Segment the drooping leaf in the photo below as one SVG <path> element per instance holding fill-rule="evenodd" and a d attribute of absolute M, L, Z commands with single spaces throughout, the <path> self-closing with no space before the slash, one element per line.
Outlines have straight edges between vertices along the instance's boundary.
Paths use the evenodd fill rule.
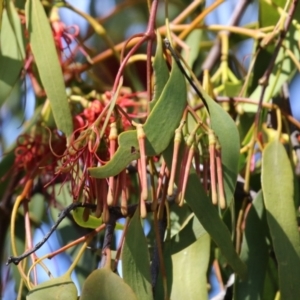
<path fill-rule="evenodd" d="M 206 276 L 210 253 L 210 240 L 209 236 L 196 217 L 192 214 L 187 223 L 176 235 L 172 237 L 171 241 L 167 241 L 164 250 L 164 262 L 166 269 L 166 275 L 168 283 L 168 290 L 170 299 L 207 299 L 207 280 Z M 155 299 L 163 299 L 163 289 L 160 275 L 159 281 L 155 290 Z"/>
<path fill-rule="evenodd" d="M 24 34 L 24 31 L 21 24 L 19 15 L 16 8 L 14 1 L 9 1 L 6 5 L 7 15 L 15 36 L 18 50 L 23 60 L 24 60 L 25 56 Z"/>
<path fill-rule="evenodd" d="M 267 265 L 266 274 L 264 279 L 264 283 L 262 299 L 265 300 L 274 300 L 277 293 L 279 289 L 278 280 L 278 273 L 275 259 L 271 257 L 268 258 Z"/>
<path fill-rule="evenodd" d="M 141 220 L 139 214 L 139 210 L 136 211 L 129 225 L 122 251 L 122 266 L 123 278 L 126 283 L 130 286 L 135 293 L 138 299 L 142 299 L 149 300 L 153 299 L 151 282 L 150 269 L 150 263 L 148 251 L 148 247 L 141 223 Z"/>
<path fill-rule="evenodd" d="M 75 222 L 80 226 L 84 228 L 89 228 L 94 229 L 100 226 L 103 222 L 101 217 L 99 218 L 96 217 L 90 214 L 88 220 L 83 220 L 83 218 L 84 208 L 82 208 L 78 207 L 78 208 L 72 211 L 72 215 L 74 219 Z M 117 223 L 115 228 L 116 230 L 120 230 L 124 228 L 123 224 Z"/>
<path fill-rule="evenodd" d="M 153 108 L 143 127 L 146 135 L 146 156 L 152 156 L 161 153 L 168 145 L 174 134 L 175 130 L 178 126 L 185 106 L 186 106 L 186 83 L 183 75 L 175 62 L 173 62 L 172 69 L 169 79 L 159 99 Z M 132 161 L 139 158 L 139 149 L 136 130 L 132 130 L 120 134 L 118 141 L 119 146 L 113 158 L 105 165 L 101 167 L 89 168 L 89 171 L 92 177 L 99 178 L 105 178 L 119 174 Z"/>
<path fill-rule="evenodd" d="M 262 187 L 265 205 L 267 213 L 267 219 L 269 226 L 276 258 L 278 263 L 279 281 L 280 290 L 282 299 L 295 299 L 296 295 L 300 295 L 300 287 L 299 283 L 300 273 L 300 241 L 293 196 L 294 191 L 293 174 L 290 162 L 284 147 L 278 140 L 274 140 L 267 145 L 263 152 L 262 165 Z"/>
<path fill-rule="evenodd" d="M 144 129 L 146 136 L 146 152 L 158 154 L 162 152 L 169 144 L 174 134 L 175 130 L 178 126 L 182 117 L 183 111 L 187 104 L 186 99 L 187 92 L 185 78 L 174 60 L 173 60 L 171 73 L 168 81 L 157 103 L 151 112 L 144 125 Z"/>
<path fill-rule="evenodd" d="M 11 0 L 7 5 L 7 9 L 3 10 L 3 14 L 1 36 L 0 63 L 0 106 L 2 105 L 9 95 L 16 83 L 21 74 L 23 63 L 25 57 L 24 50 L 24 46 L 20 19 Z"/>
<path fill-rule="evenodd" d="M 110 270 L 104 268 L 102 269 L 98 269 L 92 272 L 85 281 L 83 286 L 81 295 L 79 300 L 113 300 L 138 300 L 137 296 L 133 292 L 129 285 L 128 285 L 117 275 Z"/>
<path fill-rule="evenodd" d="M 157 32 L 157 46 L 155 56 L 153 61 L 154 81 L 154 93 L 152 101 L 150 103 L 150 108 L 152 109 L 155 105 L 159 99 L 160 96 L 168 80 L 169 76 L 169 71 L 164 58 L 163 53 L 162 41 L 159 32 Z"/>
<path fill-rule="evenodd" d="M 37 0 L 28 0 L 26 3 L 26 24 L 29 32 L 30 44 L 42 83 L 48 98 L 50 101 L 53 114 L 58 129 L 64 132 L 68 136 L 70 136 L 73 130 L 73 126 L 72 119 L 68 103 L 65 89 L 64 80 L 51 29 L 49 22 L 43 7 L 41 1 Z"/>
<path fill-rule="evenodd" d="M 263 200 L 262 192 L 260 191 L 255 198 L 247 216 L 241 251 L 240 257 L 247 266 L 248 271 L 247 276 L 247 280 L 237 280 L 235 286 L 235 292 L 234 296 L 236 300 L 241 299 L 247 300 L 256 299 L 264 299 L 263 296 L 264 281 L 267 273 L 268 255 L 267 235 L 268 228 Z"/>
<path fill-rule="evenodd" d="M 72 281 L 70 277 L 64 275 L 60 277 L 49 280 L 40 284 L 30 291 L 26 298 L 28 300 L 54 300 L 52 299 L 61 300 L 77 300 L 77 290 L 75 285 Z"/>
<path fill-rule="evenodd" d="M 208 299 L 207 279 L 206 276 L 209 261 L 210 251 L 210 239 L 208 234 L 206 233 L 198 239 L 192 244 L 188 247 L 177 253 L 172 255 L 173 271 L 173 281 L 171 293 L 171 299 L 194 299 Z"/>
<path fill-rule="evenodd" d="M 1 33 L 2 25 L 2 20 L 3 12 L 4 4 L 4 0 L 0 0 L 0 31 Z"/>
<path fill-rule="evenodd" d="M 136 130 L 132 130 L 121 133 L 118 138 L 118 148 L 112 159 L 106 164 L 104 166 L 91 168 L 88 169 L 91 176 L 97 178 L 106 178 L 118 174 L 127 167 L 130 162 L 139 158 L 140 156 L 139 151 L 139 147 L 137 138 L 137 134 Z"/>
<path fill-rule="evenodd" d="M 188 35 L 185 41 L 186 44 L 189 50 L 188 52 L 185 48 L 183 55 L 189 66 L 192 68 L 194 63 L 199 57 L 199 52 L 200 48 L 199 45 L 202 39 L 203 31 L 200 29 L 195 29 Z"/>

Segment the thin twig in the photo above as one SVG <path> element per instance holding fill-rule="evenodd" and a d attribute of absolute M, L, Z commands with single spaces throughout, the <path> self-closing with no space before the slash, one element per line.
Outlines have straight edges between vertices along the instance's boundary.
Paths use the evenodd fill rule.
<path fill-rule="evenodd" d="M 63 219 L 69 215 L 71 211 L 77 208 L 82 207 L 86 207 L 95 210 L 97 205 L 96 204 L 76 202 L 71 204 L 61 211 L 59 215 L 58 219 L 55 224 L 51 227 L 50 231 L 44 236 L 44 238 L 31 249 L 23 253 L 22 255 L 14 257 L 15 256 L 10 256 L 7 261 L 6 266 L 13 262 L 16 266 L 21 261 L 42 247 L 47 241 L 56 229 Z M 119 219 L 127 217 L 123 215 L 122 210 L 120 206 L 109 207 L 109 213 L 111 222 L 111 224 Z M 128 207 L 128 214 L 127 216 L 131 218 L 134 214 L 138 204 L 133 204 Z M 152 202 L 145 202 L 147 212 L 152 211 Z M 175 195 L 167 199 L 171 202 L 175 202 Z M 104 246 L 108 247 L 110 245 L 108 240 L 104 242 Z M 110 222 L 107 222 L 108 225 Z"/>
<path fill-rule="evenodd" d="M 256 113 L 254 123 L 256 128 L 258 127 L 259 123 L 259 121 L 262 109 L 262 105 L 266 89 L 269 83 L 269 79 L 273 69 L 276 60 L 283 42 L 286 36 L 296 10 L 297 4 L 298 4 L 298 0 L 294 0 L 291 5 L 285 22 L 284 27 L 280 34 L 275 47 L 272 57 L 266 70 L 264 74 L 260 80 L 259 81 L 260 85 L 262 85 L 262 89 L 260 95 L 257 112 Z"/>
<path fill-rule="evenodd" d="M 207 110 L 209 111 L 209 109 L 206 101 L 204 97 L 197 87 L 196 85 L 192 79 L 187 73 L 183 66 L 182 66 L 180 58 L 176 52 L 172 47 L 170 42 L 166 37 L 164 40 L 165 46 L 170 52 L 172 56 L 176 62 L 181 71 L 186 78 L 189 82 L 199 97 L 203 102 Z"/>
<path fill-rule="evenodd" d="M 220 39 L 216 39 L 214 46 L 212 47 L 203 64 L 201 69 L 204 70 L 211 70 L 220 56 L 221 50 L 221 43 Z M 240 1 L 239 1 L 232 14 L 232 16 L 230 20 L 227 25 L 232 26 L 237 26 L 244 12 L 247 7 L 252 1 L 250 0 L 242 0 Z M 225 31 L 225 34 L 229 37 L 231 33 L 229 31 Z"/>
<path fill-rule="evenodd" d="M 13 263 L 16 265 L 25 258 L 31 254 L 35 252 L 40 248 L 41 248 L 43 244 L 47 241 L 58 226 L 63 220 L 72 210 L 76 208 L 81 207 L 82 203 L 76 202 L 78 203 L 73 203 L 64 209 L 60 214 L 58 219 L 55 224 L 51 227 L 50 231 L 44 236 L 43 240 L 36 244 L 35 247 L 27 251 L 21 255 L 16 257 L 12 256 L 9 257 L 7 261 L 6 265 L 10 265 L 8 264 Z"/>

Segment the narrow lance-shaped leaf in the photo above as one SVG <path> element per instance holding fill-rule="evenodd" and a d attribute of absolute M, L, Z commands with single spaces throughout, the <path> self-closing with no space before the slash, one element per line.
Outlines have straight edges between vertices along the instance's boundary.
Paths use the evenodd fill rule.
<path fill-rule="evenodd" d="M 159 99 L 160 96 L 168 80 L 169 76 L 169 71 L 164 58 L 163 53 L 162 41 L 159 32 L 157 32 L 157 46 L 155 56 L 153 61 L 154 81 L 154 89 L 153 98 L 151 102 L 150 103 L 150 108 L 152 109 L 155 105 Z"/>
<path fill-rule="evenodd" d="M 39 74 L 46 93 L 50 101 L 53 114 L 57 127 L 68 136 L 70 136 L 73 130 L 73 126 L 72 119 L 67 99 L 63 76 L 57 53 L 55 46 L 50 24 L 40 0 L 28 0 L 26 3 L 26 20 L 29 33 L 31 50 L 32 50 Z"/>
<path fill-rule="evenodd" d="M 235 287 L 234 299 L 238 300 L 240 299 L 249 300 L 254 299 L 258 300 L 263 299 L 263 290 L 265 277 L 266 277 L 269 253 L 268 255 L 269 246 L 267 244 L 267 238 L 268 230 L 265 210 L 263 200 L 262 191 L 260 191 L 255 198 L 247 216 L 245 229 L 242 244 L 240 257 L 247 266 L 248 269 L 247 280 L 236 280 Z"/>
<path fill-rule="evenodd" d="M 210 252 L 210 236 L 206 233 L 189 246 L 181 251 L 176 253 L 172 256 L 173 270 L 173 283 L 171 293 L 171 299 L 184 299 L 186 296 L 186 299 L 208 299 L 207 282 L 206 274 L 208 267 Z"/>
<path fill-rule="evenodd" d="M 0 106 L 2 105 L 9 95 L 13 88 L 17 82 L 21 72 L 25 55 L 24 46 L 21 31 L 21 25 L 19 17 L 15 10 L 13 3 L 10 1 L 7 6 L 7 9 L 3 11 L 1 38 L 0 61 Z M 12 15 L 10 17 L 8 12 Z"/>
<path fill-rule="evenodd" d="M 192 213 L 191 216 L 184 227 L 175 235 L 174 235 L 170 241 L 166 241 L 164 248 L 164 262 L 166 270 L 166 274 L 168 285 L 168 291 L 170 299 L 208 299 L 207 278 L 207 271 L 209 263 L 210 251 L 210 238 L 197 218 Z M 163 299 L 163 288 L 161 279 L 161 275 L 155 290 L 155 299 Z"/>
<path fill-rule="evenodd" d="M 4 4 L 4 0 L 0 0 L 0 32 L 2 28 L 2 17 Z"/>
<path fill-rule="evenodd" d="M 295 299 L 300 293 L 300 286 L 299 282 L 300 274 L 300 242 L 295 210 L 294 199 L 293 173 L 290 162 L 284 147 L 278 140 L 274 140 L 267 145 L 263 152 L 262 165 L 262 188 L 267 214 L 267 219 L 269 226 L 276 258 L 278 263 L 279 279 L 279 283 L 281 295 L 281 299 Z"/>
<path fill-rule="evenodd" d="M 141 223 L 141 220 L 139 214 L 139 209 L 137 209 L 131 221 L 126 235 L 124 244 L 122 252 L 122 264 L 123 276 L 124 280 L 133 290 L 139 299 L 149 300 L 153 299 L 152 292 L 151 280 L 150 271 L 150 264 L 147 241 L 146 240 Z"/>

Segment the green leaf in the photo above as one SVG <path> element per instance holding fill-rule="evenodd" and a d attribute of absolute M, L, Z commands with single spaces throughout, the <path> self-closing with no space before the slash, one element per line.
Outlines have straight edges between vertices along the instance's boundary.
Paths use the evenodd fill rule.
<path fill-rule="evenodd" d="M 206 275 L 208 267 L 210 252 L 210 240 L 209 236 L 193 213 L 187 222 L 187 224 L 176 235 L 172 237 L 171 241 L 167 241 L 164 247 L 164 262 L 166 269 L 166 275 L 168 283 L 168 290 L 170 299 L 207 299 L 207 279 Z M 155 292 L 155 299 L 163 299 L 163 290 L 160 276 Z"/>
<path fill-rule="evenodd" d="M 240 257 L 246 265 L 248 270 L 247 280 L 242 281 L 241 279 L 236 280 L 235 289 L 235 299 L 242 299 L 246 300 L 257 299 L 265 299 L 263 296 L 264 280 L 266 276 L 268 263 L 268 256 L 269 248 L 267 244 L 267 240 L 268 228 L 262 194 L 261 190 L 257 195 L 247 215 L 246 224 L 243 239 Z"/>
<path fill-rule="evenodd" d="M 144 125 L 144 129 L 146 136 L 146 153 L 152 155 L 161 153 L 169 144 L 174 134 L 175 130 L 178 126 L 182 117 L 183 111 L 187 104 L 186 99 L 187 92 L 185 79 L 184 76 L 174 60 L 172 60 L 172 68 L 169 79 L 157 103 L 151 112 Z"/>
<path fill-rule="evenodd" d="M 240 92 L 242 87 L 242 81 L 234 82 L 235 83 L 227 81 L 224 84 L 224 94 L 228 97 L 234 97 L 238 96 Z"/>
<path fill-rule="evenodd" d="M 210 114 L 211 126 L 218 138 L 221 145 L 222 151 L 222 163 L 223 177 L 224 187 L 226 198 L 227 206 L 229 206 L 232 200 L 236 184 L 238 169 L 238 160 L 240 153 L 240 143 L 238 130 L 236 125 L 233 120 L 227 112 L 218 104 L 200 87 L 200 91 L 205 99 L 208 105 Z"/>
<path fill-rule="evenodd" d="M 280 15 L 276 8 L 276 6 L 280 7 L 283 9 L 287 1 L 283 0 L 274 0 L 271 2 L 275 5 L 271 5 L 264 1 L 259 1 L 259 27 L 275 26 L 277 23 L 280 17 Z"/>
<path fill-rule="evenodd" d="M 77 209 L 73 210 L 71 214 L 72 214 L 73 217 L 75 222 L 80 226 L 84 228 L 89 228 L 94 229 L 100 226 L 103 222 L 101 217 L 99 218 L 96 217 L 90 214 L 88 220 L 83 220 L 83 218 L 84 208 L 78 207 Z M 120 230 L 124 229 L 124 226 L 121 224 L 120 223 L 116 223 L 116 227 L 115 228 L 116 230 Z"/>
<path fill-rule="evenodd" d="M 150 102 L 150 106 L 151 110 L 156 104 L 168 80 L 169 76 L 169 71 L 164 58 L 163 54 L 163 50 L 161 37 L 158 31 L 157 32 L 157 46 L 155 56 L 153 61 L 154 81 L 154 93 L 152 101 Z"/>
<path fill-rule="evenodd" d="M 152 156 L 161 153 L 168 145 L 174 135 L 175 130 L 178 126 L 183 112 L 186 105 L 186 83 L 183 75 L 175 62 L 173 61 L 172 70 L 168 81 L 159 99 L 153 108 L 143 127 L 146 135 L 146 139 L 145 143 L 146 147 L 146 156 Z M 119 146 L 113 158 L 105 165 L 101 167 L 89 168 L 89 171 L 92 177 L 99 178 L 104 178 L 114 176 L 124 170 L 130 162 L 140 157 L 136 130 L 132 130 L 124 132 L 119 136 L 118 141 Z"/>
<path fill-rule="evenodd" d="M 12 1 L 7 4 L 7 9 L 3 11 L 2 27 L 1 34 L 0 64 L 0 107 L 7 98 L 20 77 L 22 67 L 25 55 L 21 24 L 20 19 L 16 11 Z"/>
<path fill-rule="evenodd" d="M 4 4 L 4 0 L 0 0 L 0 32 L 2 28 L 2 22 L 3 12 Z"/>
<path fill-rule="evenodd" d="M 28 300 L 54 300 L 52 299 L 61 300 L 77 300 L 77 290 L 75 285 L 72 281 L 70 277 L 65 275 L 60 277 L 52 279 L 40 284 L 30 291 L 26 298 Z"/>
<path fill-rule="evenodd" d="M 40 77 L 48 98 L 50 102 L 56 124 L 59 130 L 63 131 L 68 136 L 72 135 L 73 127 L 72 119 L 67 99 L 62 71 L 55 46 L 51 28 L 43 7 L 40 0 L 28 0 L 26 3 L 26 20 L 30 38 L 30 44 L 38 70 Z"/>
<path fill-rule="evenodd" d="M 210 253 L 210 236 L 206 233 L 189 246 L 176 254 L 172 255 L 173 275 L 173 279 L 171 293 L 171 299 L 208 299 L 207 279 L 206 276 L 209 261 Z"/>
<path fill-rule="evenodd" d="M 277 269 L 276 262 L 273 257 L 269 257 L 268 261 L 267 262 L 267 267 L 266 274 L 264 280 L 264 286 L 262 298 L 264 300 L 274 300 L 279 288 L 278 283 L 278 274 Z"/>
<path fill-rule="evenodd" d="M 183 51 L 183 55 L 182 55 L 185 59 L 190 67 L 193 68 L 193 65 L 195 61 L 199 58 L 199 54 L 200 48 L 199 46 L 202 39 L 203 33 L 204 32 L 200 29 L 195 29 L 188 35 L 185 41 L 185 43 L 187 46 L 189 51 L 188 52 L 185 48 Z"/>
<path fill-rule="evenodd" d="M 150 269 L 150 264 L 147 241 L 144 235 L 143 229 L 141 224 L 141 220 L 139 214 L 139 210 L 136 211 L 129 225 L 129 227 L 125 237 L 125 240 L 122 251 L 122 266 L 123 278 L 126 283 L 132 288 L 136 295 L 138 299 L 148 300 L 153 299 L 151 282 Z"/>
<path fill-rule="evenodd" d="M 9 171 L 14 163 L 14 161 L 15 157 L 13 152 L 11 151 L 4 156 L 0 162 L 0 179 L 1 177 L 0 184 L 0 199 L 3 199 L 3 194 L 5 193 L 8 183 L 11 178 L 11 176 L 7 176 Z"/>
<path fill-rule="evenodd" d="M 120 134 L 118 137 L 118 148 L 112 159 L 102 167 L 96 167 L 88 169 L 91 176 L 97 178 L 105 178 L 119 174 L 123 170 L 125 169 L 130 162 L 139 158 L 140 156 L 139 151 L 139 147 L 137 138 L 137 134 L 136 130 L 130 130 Z"/>
<path fill-rule="evenodd" d="M 196 217 L 192 213 L 186 221 L 186 225 L 183 225 L 183 227 L 177 234 L 172 237 L 171 242 L 171 254 L 175 254 L 183 250 L 191 245 L 195 242 L 201 237 L 207 233 L 199 221 Z"/>
<path fill-rule="evenodd" d="M 88 277 L 84 283 L 81 296 L 80 295 L 80 300 L 100 300 L 98 299 L 105 300 L 136 300 L 138 299 L 130 287 L 117 275 L 110 270 L 105 268 L 101 269 L 98 269 L 92 272 Z"/>
<path fill-rule="evenodd" d="M 220 218 L 217 211 L 208 197 L 205 192 L 194 169 L 191 169 L 188 179 L 186 190 L 185 199 L 187 203 L 191 208 L 202 225 L 220 249 L 229 264 L 237 274 L 243 278 L 246 276 L 246 267 L 237 254 L 234 248 L 229 230 Z M 168 167 L 171 168 L 173 152 L 173 143 L 171 143 L 167 149 L 162 153 Z M 176 181 L 178 181 L 178 171 L 177 173 Z"/>
<path fill-rule="evenodd" d="M 279 283 L 282 299 L 295 299 L 300 293 L 300 287 L 299 283 L 300 273 L 300 242 L 293 197 L 294 191 L 293 174 L 289 158 L 283 145 L 278 140 L 274 140 L 267 145 L 263 152 L 262 165 L 262 187 L 267 214 L 267 219 L 269 226 L 275 253 L 278 263 Z"/>

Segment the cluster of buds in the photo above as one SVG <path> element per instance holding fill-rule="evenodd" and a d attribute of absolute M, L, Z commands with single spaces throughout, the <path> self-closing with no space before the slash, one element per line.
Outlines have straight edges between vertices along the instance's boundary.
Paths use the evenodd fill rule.
<path fill-rule="evenodd" d="M 209 194 L 211 194 L 212 203 L 219 206 L 222 210 L 226 208 L 226 204 L 222 171 L 221 150 L 220 144 L 213 130 L 210 129 L 202 123 L 198 123 L 186 139 L 180 166 L 177 195 L 176 199 L 179 206 L 182 206 L 184 202 L 184 198 L 191 166 L 194 165 L 196 173 L 201 181 L 205 191 Z M 175 132 L 173 156 L 168 185 L 168 196 L 172 196 L 174 193 L 174 184 L 177 168 L 179 151 L 182 140 L 182 127 L 184 126 L 184 122 L 182 122 Z M 201 133 L 197 134 L 198 129 L 202 126 L 206 134 Z"/>

